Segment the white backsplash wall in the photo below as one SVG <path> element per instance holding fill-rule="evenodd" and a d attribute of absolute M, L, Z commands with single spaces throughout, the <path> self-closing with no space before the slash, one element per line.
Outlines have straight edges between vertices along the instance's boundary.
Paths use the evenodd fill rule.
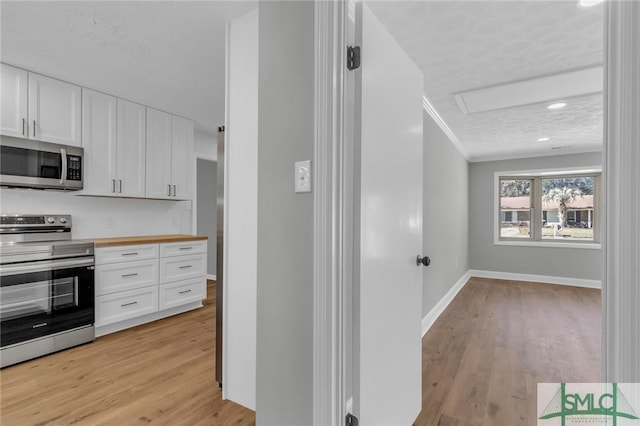
<path fill-rule="evenodd" d="M 0 193 L 0 214 L 72 214 L 72 235 L 74 239 L 126 236 L 135 236 L 165 234 L 192 234 L 192 218 L 191 203 L 186 201 L 155 200 L 81 196 L 65 192 L 1 188 Z"/>

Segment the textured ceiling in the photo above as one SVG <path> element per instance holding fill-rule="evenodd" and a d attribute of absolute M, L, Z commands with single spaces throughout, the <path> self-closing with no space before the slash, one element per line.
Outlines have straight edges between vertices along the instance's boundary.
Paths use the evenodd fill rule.
<path fill-rule="evenodd" d="M 224 70 L 226 20 L 244 14 L 256 6 L 255 2 L 243 1 L 67 1 L 1 1 L 1 58 L 3 62 L 101 91 L 193 119 L 200 130 L 215 133 L 217 126 L 224 123 Z"/>
<path fill-rule="evenodd" d="M 573 0 L 563 1 L 373 1 L 368 4 L 425 73 L 425 94 L 460 141 L 471 160 L 518 157 L 599 150 L 602 144 L 602 96 L 588 96 L 570 100 L 569 107 L 559 111 L 548 111 L 541 104 L 463 116 L 453 97 L 454 93 L 600 64 L 603 60 L 603 6 L 580 10 Z M 1 58 L 3 62 L 62 79 L 193 119 L 198 129 L 212 133 L 224 121 L 224 81 L 225 21 L 250 11 L 257 3 L 246 1 L 70 1 L 13 1 L 1 0 Z M 547 143 L 535 142 L 539 137 L 552 137 Z"/>
<path fill-rule="evenodd" d="M 453 97 L 456 93 L 588 67 L 603 63 L 603 5 L 588 9 L 578 8 L 576 1 L 374 1 L 367 4 L 425 73 L 424 90 L 426 96 L 459 140 L 471 160 L 521 157 L 601 150 L 603 127 L 602 95 L 591 95 L 570 99 L 566 108 L 554 111 L 546 110 L 546 103 L 475 114 L 463 115 Z M 549 142 L 536 142 L 540 137 L 551 137 Z"/>

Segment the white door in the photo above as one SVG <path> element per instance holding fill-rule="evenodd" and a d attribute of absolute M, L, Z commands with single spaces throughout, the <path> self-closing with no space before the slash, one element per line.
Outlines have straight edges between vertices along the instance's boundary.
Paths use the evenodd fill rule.
<path fill-rule="evenodd" d="M 81 87 L 33 73 L 29 73 L 28 106 L 29 111 L 30 139 L 81 147 Z"/>
<path fill-rule="evenodd" d="M 4 135 L 24 138 L 28 136 L 27 120 L 28 118 L 27 114 L 28 72 L 24 70 L 12 67 L 4 64 L 0 64 L 0 69 L 1 79 L 0 83 L 1 103 L 0 117 L 1 121 L 0 129 L 0 133 Z"/>
<path fill-rule="evenodd" d="M 173 193 L 171 186 L 172 124 L 172 116 L 168 113 L 156 110 L 151 108 L 147 108 L 147 135 L 146 164 L 146 196 L 152 198 L 171 198 Z"/>
<path fill-rule="evenodd" d="M 116 118 L 116 98 L 109 95 L 83 88 L 83 112 L 82 145 L 84 149 L 84 186 L 83 193 L 94 195 L 116 195 L 116 149 L 117 145 L 116 132 L 117 127 Z"/>
<path fill-rule="evenodd" d="M 172 116 L 172 164 L 171 181 L 174 199 L 191 199 L 191 181 L 193 166 L 193 147 L 194 129 L 192 121 L 176 116 Z"/>
<path fill-rule="evenodd" d="M 356 187 L 356 202 L 360 205 L 355 227 L 359 235 L 359 253 L 356 252 L 355 308 L 354 328 L 355 344 L 354 411 L 362 426 L 380 425 L 399 426 L 412 424 L 421 410 L 421 377 L 422 266 L 416 266 L 416 257 L 422 254 L 422 108 L 423 74 L 366 6 L 362 4 L 360 41 L 362 60 L 361 68 L 356 71 L 356 87 L 360 86 L 360 96 L 356 98 L 356 108 L 361 113 L 359 146 L 356 140 L 356 163 L 360 162 L 360 185 Z"/>
<path fill-rule="evenodd" d="M 118 195 L 136 197 L 145 197 L 145 158 L 146 136 L 146 107 L 141 105 L 117 98 L 117 191 Z"/>

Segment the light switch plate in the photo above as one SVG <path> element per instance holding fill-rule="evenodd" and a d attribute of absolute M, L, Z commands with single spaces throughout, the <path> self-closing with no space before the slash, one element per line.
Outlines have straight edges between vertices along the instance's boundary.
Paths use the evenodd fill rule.
<path fill-rule="evenodd" d="M 295 163 L 295 193 L 304 193 L 311 192 L 311 163 L 310 159 L 305 161 L 299 161 Z"/>

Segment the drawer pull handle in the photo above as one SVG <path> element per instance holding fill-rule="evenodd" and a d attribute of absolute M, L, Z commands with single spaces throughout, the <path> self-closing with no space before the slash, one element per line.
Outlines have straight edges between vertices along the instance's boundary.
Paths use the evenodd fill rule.
<path fill-rule="evenodd" d="M 180 266 L 179 269 L 187 269 L 192 267 L 192 265 L 187 265 L 183 266 Z"/>
<path fill-rule="evenodd" d="M 191 292 L 191 291 L 189 288 L 188 290 L 184 290 L 179 292 L 179 294 L 185 294 Z"/>
<path fill-rule="evenodd" d="M 47 323 L 41 323 L 39 324 L 33 325 L 32 327 L 33 329 L 41 327 L 48 325 Z"/>
<path fill-rule="evenodd" d="M 136 252 L 132 252 L 130 253 L 123 253 L 122 256 L 128 256 L 137 255 L 140 253 Z"/>
<path fill-rule="evenodd" d="M 124 278 L 127 277 L 131 277 L 136 276 L 139 274 L 137 273 L 132 273 L 128 274 L 124 274 L 120 276 Z"/>
<path fill-rule="evenodd" d="M 190 250 L 194 248 L 190 246 L 187 247 L 180 247 L 179 250 L 181 251 L 186 250 Z"/>
<path fill-rule="evenodd" d="M 121 307 L 123 307 L 137 304 L 139 302 L 135 301 L 133 302 L 122 304 L 121 303 Z"/>

